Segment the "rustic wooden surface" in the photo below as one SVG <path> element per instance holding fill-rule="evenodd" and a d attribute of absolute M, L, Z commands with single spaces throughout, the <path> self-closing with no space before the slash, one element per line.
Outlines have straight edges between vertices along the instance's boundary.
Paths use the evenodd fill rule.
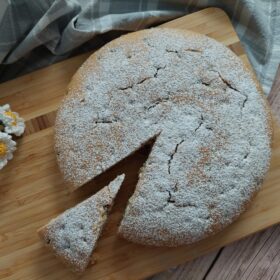
<path fill-rule="evenodd" d="M 233 280 L 237 279 L 242 280 L 254 280 L 258 279 L 265 280 L 280 280 L 280 225 L 276 225 L 268 229 L 256 234 L 215 251 L 187 263 L 163 272 L 155 276 L 149 278 L 149 280 L 211 280 L 222 279 Z M 280 120 L 280 65 L 279 65 L 271 91 L 268 96 L 268 100 L 275 116 Z"/>
<path fill-rule="evenodd" d="M 272 86 L 271 91 L 268 96 L 268 100 L 275 116 L 277 117 L 278 121 L 280 121 L 280 64 L 279 64 L 277 72 Z"/>
<path fill-rule="evenodd" d="M 147 148 L 138 152 L 133 156 L 123 161 L 109 171 L 72 194 L 67 193 L 65 184 L 58 170 L 53 151 L 53 124 L 56 110 L 65 92 L 70 79 L 75 71 L 89 55 L 85 54 L 54 65 L 0 85 L 0 103 L 10 103 L 13 109 L 21 114 L 27 121 L 27 129 L 24 137 L 18 141 L 18 148 L 13 159 L 5 169 L 0 172 L 0 279 L 78 279 L 79 277 L 71 273 L 48 251 L 44 247 L 37 237 L 36 230 L 61 212 L 89 196 L 107 183 L 118 173 L 123 171 L 128 175 L 118 197 L 115 207 L 92 259 L 92 264 L 85 274 L 81 279 L 140 279 L 222 247 L 227 244 L 279 222 L 280 218 L 280 129 L 274 123 L 275 129 L 273 148 L 273 155 L 271 167 L 263 187 L 254 200 L 250 208 L 237 221 L 222 232 L 212 237 L 193 245 L 176 248 L 152 248 L 133 244 L 121 239 L 116 236 L 116 231 L 128 198 L 132 193 L 136 183 L 138 170 L 143 163 L 147 156 Z M 228 18 L 221 10 L 211 8 L 190 15 L 169 23 L 166 26 L 188 29 L 203 33 L 220 41 L 228 46 L 248 64 L 247 58 L 243 51 L 238 38 Z M 211 265 L 216 256 L 215 253 L 207 257 L 207 262 Z"/>

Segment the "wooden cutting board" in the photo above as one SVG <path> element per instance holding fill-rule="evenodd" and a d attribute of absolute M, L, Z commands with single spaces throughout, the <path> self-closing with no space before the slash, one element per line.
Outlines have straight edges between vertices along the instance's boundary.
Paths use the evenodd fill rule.
<path fill-rule="evenodd" d="M 192 245 L 175 248 L 152 248 L 133 244 L 121 239 L 116 236 L 117 226 L 120 220 L 127 200 L 132 193 L 137 181 L 137 173 L 147 156 L 148 148 L 138 152 L 132 157 L 125 160 L 108 172 L 74 193 L 69 194 L 57 167 L 53 150 L 53 126 L 56 110 L 62 98 L 66 91 L 66 87 L 72 75 L 90 54 L 81 55 L 0 85 L 0 104 L 8 103 L 26 119 L 27 129 L 24 137 L 18 141 L 18 149 L 13 159 L 5 169 L 0 172 L 0 279 L 76 279 L 80 278 L 70 272 L 45 248 L 37 237 L 36 230 L 61 212 L 89 196 L 110 181 L 120 170 L 125 171 L 127 177 L 118 197 L 115 207 L 92 259 L 92 264 L 81 279 L 140 279 L 197 257 L 210 251 L 279 222 L 280 214 L 280 128 L 274 123 L 273 155 L 270 169 L 263 187 L 248 210 L 233 224 L 217 235 Z M 248 61 L 237 36 L 228 18 L 224 12 L 215 8 L 209 8 L 162 25 L 200 32 L 214 38 L 228 46 L 248 65 Z"/>

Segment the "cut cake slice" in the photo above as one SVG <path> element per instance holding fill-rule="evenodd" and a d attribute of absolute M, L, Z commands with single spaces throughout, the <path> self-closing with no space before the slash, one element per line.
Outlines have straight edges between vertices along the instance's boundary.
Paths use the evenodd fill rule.
<path fill-rule="evenodd" d="M 44 242 L 46 246 L 50 248 L 58 258 L 59 258 L 75 272 L 82 272 L 86 269 L 93 251 L 108 217 L 108 213 L 112 206 L 115 198 L 125 177 L 123 173 L 111 182 L 111 183 L 89 198 L 75 206 L 67 210 L 56 218 L 52 220 L 46 225 L 38 230 L 38 233 Z"/>

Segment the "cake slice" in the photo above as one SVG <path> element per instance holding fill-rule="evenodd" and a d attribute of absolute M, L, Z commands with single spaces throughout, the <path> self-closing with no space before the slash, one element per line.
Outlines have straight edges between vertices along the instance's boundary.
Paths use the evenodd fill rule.
<path fill-rule="evenodd" d="M 111 182 L 111 183 L 89 198 L 74 207 L 67 210 L 56 218 L 52 220 L 46 225 L 38 230 L 38 234 L 44 242 L 46 246 L 50 248 L 58 258 L 59 258 L 75 272 L 83 272 L 86 268 L 90 260 L 91 255 L 101 234 L 103 226 L 105 225 L 109 212 L 113 204 L 115 198 L 125 177 L 123 173 Z"/>

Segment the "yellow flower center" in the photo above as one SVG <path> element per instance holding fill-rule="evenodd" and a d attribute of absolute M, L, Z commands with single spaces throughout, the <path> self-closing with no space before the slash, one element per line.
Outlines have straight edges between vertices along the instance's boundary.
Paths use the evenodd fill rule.
<path fill-rule="evenodd" d="M 7 153 L 7 147 L 5 143 L 1 142 L 0 143 L 0 157 L 4 157 Z"/>
<path fill-rule="evenodd" d="M 16 126 L 17 124 L 17 116 L 15 115 L 16 114 L 10 111 L 8 111 L 4 113 L 6 115 L 12 118 L 13 119 L 12 126 Z"/>

